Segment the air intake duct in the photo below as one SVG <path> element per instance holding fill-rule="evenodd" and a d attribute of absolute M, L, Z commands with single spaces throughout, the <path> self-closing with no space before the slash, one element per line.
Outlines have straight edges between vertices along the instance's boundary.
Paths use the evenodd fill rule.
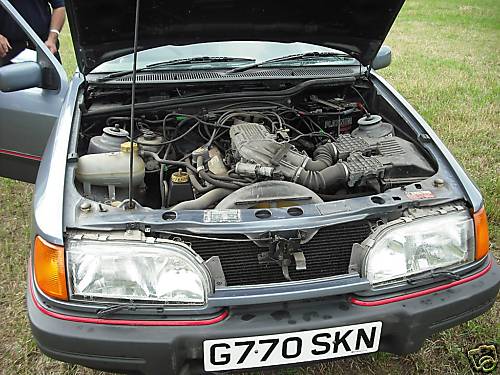
<path fill-rule="evenodd" d="M 337 163 L 337 164 L 330 166 L 318 171 L 304 169 L 300 171 L 296 182 L 318 193 L 327 193 L 336 191 L 340 187 L 346 184 L 348 177 L 348 170 L 344 163 Z"/>

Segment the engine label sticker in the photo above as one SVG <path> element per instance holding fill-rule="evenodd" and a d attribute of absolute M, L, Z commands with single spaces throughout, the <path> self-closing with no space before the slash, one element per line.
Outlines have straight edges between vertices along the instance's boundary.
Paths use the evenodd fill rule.
<path fill-rule="evenodd" d="M 234 223 L 241 222 L 240 210 L 236 209 L 230 209 L 218 210 L 214 209 L 212 210 L 208 210 L 204 211 L 204 223 Z"/>
<path fill-rule="evenodd" d="M 420 191 L 406 192 L 407 197 L 412 200 L 417 200 L 434 198 L 436 196 L 430 191 L 425 191 L 424 190 Z"/>

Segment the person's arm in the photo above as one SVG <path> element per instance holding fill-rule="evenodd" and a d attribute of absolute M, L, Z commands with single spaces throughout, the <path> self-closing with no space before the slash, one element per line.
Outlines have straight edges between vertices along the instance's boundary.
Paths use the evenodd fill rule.
<path fill-rule="evenodd" d="M 4 36 L 0 34 L 0 58 L 3 58 L 12 48 L 7 38 Z"/>
<path fill-rule="evenodd" d="M 65 7 L 59 7 L 54 9 L 53 9 L 51 18 L 50 29 L 47 40 L 45 42 L 46 45 L 54 55 L 57 51 L 57 43 L 60 31 L 61 31 L 65 21 Z"/>

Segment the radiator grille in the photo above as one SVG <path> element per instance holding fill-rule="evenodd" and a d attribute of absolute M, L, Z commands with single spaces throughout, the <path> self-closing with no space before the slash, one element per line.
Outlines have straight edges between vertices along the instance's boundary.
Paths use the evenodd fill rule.
<path fill-rule="evenodd" d="M 300 246 L 306 258 L 307 270 L 297 271 L 294 265 L 289 268 L 292 280 L 305 280 L 347 274 L 353 244 L 362 242 L 371 232 L 367 221 L 360 221 L 326 227 L 323 228 L 306 244 Z M 283 276 L 280 266 L 273 264 L 267 265 L 259 264 L 256 255 L 268 250 L 257 246 L 252 242 L 234 242 L 189 238 L 184 238 L 201 257 L 206 260 L 213 256 L 219 256 L 224 272 L 228 286 L 250 285 L 283 282 L 287 281 Z M 239 239 L 247 239 L 247 237 L 239 235 L 231 235 L 224 238 Z"/>

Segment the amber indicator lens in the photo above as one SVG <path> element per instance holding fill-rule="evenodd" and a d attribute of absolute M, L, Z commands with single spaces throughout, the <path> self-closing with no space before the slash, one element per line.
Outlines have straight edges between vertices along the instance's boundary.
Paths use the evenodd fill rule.
<path fill-rule="evenodd" d="M 36 281 L 38 286 L 47 296 L 62 300 L 68 300 L 68 293 L 67 291 L 64 252 L 64 247 L 51 244 L 37 236 L 35 240 L 34 251 L 34 272 Z"/>
<path fill-rule="evenodd" d="M 476 252 L 475 259 L 478 260 L 484 257 L 488 253 L 489 249 L 489 239 L 487 218 L 485 210 L 483 206 L 481 209 L 476 212 L 473 216 L 474 220 L 475 234 Z"/>

